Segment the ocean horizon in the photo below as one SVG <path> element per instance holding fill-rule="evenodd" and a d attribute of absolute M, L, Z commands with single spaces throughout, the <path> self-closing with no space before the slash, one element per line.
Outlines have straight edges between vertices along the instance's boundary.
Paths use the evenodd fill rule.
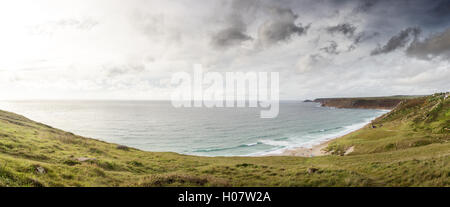
<path fill-rule="evenodd" d="M 280 112 L 277 118 L 269 119 L 263 119 L 259 117 L 260 108 L 174 108 L 169 101 L 69 101 L 65 101 L 0 101 L 0 109 L 20 114 L 39 122 L 83 136 L 136 148 L 147 151 L 164 152 L 173 152 L 190 155 L 209 156 L 256 156 L 281 154 L 284 150 L 299 147 L 308 148 L 334 138 L 344 135 L 361 128 L 389 110 L 363 109 L 340 109 L 329 107 L 321 107 L 319 103 L 307 103 L 299 101 L 286 100 L 280 102 Z"/>

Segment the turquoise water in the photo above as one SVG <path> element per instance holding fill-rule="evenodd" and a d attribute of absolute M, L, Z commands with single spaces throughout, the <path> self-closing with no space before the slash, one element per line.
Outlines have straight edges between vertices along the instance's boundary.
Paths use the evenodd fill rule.
<path fill-rule="evenodd" d="M 84 136 L 129 146 L 148 151 L 167 151 L 193 155 L 216 156 L 238 156 L 273 154 L 279 153 L 288 148 L 297 147 L 310 147 L 332 138 L 340 136 L 360 128 L 376 117 L 386 112 L 382 110 L 352 109 L 340 109 L 321 107 L 316 103 L 305 103 L 298 101 L 284 101 L 280 103 L 280 113 L 278 117 L 273 119 L 259 119 L 259 108 L 173 108 L 170 102 L 162 101 L 15 101 L 13 102 L 0 102 L 0 109 L 10 111 L 24 115 L 33 120 Z"/>

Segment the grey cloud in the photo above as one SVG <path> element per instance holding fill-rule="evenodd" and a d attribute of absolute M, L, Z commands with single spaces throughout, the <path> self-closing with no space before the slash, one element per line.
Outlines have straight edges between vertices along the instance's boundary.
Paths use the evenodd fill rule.
<path fill-rule="evenodd" d="M 332 34 L 338 33 L 342 33 L 344 35 L 348 37 L 352 37 L 354 34 L 357 28 L 353 25 L 349 23 L 345 23 L 334 26 L 328 27 L 327 27 L 326 31 Z"/>
<path fill-rule="evenodd" d="M 297 63 L 296 68 L 297 66 L 297 72 L 304 73 L 310 72 L 326 67 L 331 63 L 331 59 L 325 57 L 320 54 L 315 53 L 317 54 L 312 54 L 301 57 Z"/>
<path fill-rule="evenodd" d="M 235 28 L 231 27 L 223 30 L 219 32 L 212 37 L 212 45 L 218 48 L 224 48 L 236 45 L 238 45 L 243 42 L 248 40 L 252 40 L 253 38 L 247 35 L 241 30 L 239 28 Z"/>
<path fill-rule="evenodd" d="M 354 50 L 359 43 L 363 41 L 367 37 L 364 32 L 361 32 L 355 35 L 355 33 L 357 29 L 357 27 L 349 23 L 344 23 L 334 26 L 330 26 L 326 28 L 326 31 L 330 34 L 334 35 L 335 34 L 341 34 L 345 36 L 350 39 L 353 39 L 353 43 L 348 47 L 348 51 L 350 51 Z M 335 42 L 334 46 L 333 44 L 326 48 L 321 49 L 330 54 L 339 54 L 339 52 L 336 52 L 337 45 L 335 41 L 334 44 Z"/>
<path fill-rule="evenodd" d="M 146 68 L 145 69 L 145 65 L 141 64 L 129 64 L 127 65 L 116 65 L 110 66 L 112 65 L 107 65 L 103 66 L 103 67 L 106 72 L 108 77 L 114 77 L 127 74 L 134 74 L 144 72 Z"/>
<path fill-rule="evenodd" d="M 215 34 L 211 37 L 211 42 L 214 48 L 227 48 L 233 46 L 238 45 L 245 41 L 252 40 L 253 38 L 246 34 L 245 33 L 246 29 L 246 25 L 244 24 L 240 18 L 236 17 L 232 21 L 230 26 L 229 27 L 222 30 Z"/>
<path fill-rule="evenodd" d="M 354 37 L 353 42 L 348 48 L 348 51 L 352 51 L 352 50 L 356 49 L 357 45 L 358 45 L 363 42 L 371 39 L 381 34 L 377 32 L 373 32 L 369 34 L 366 34 L 366 32 L 360 32 Z"/>
<path fill-rule="evenodd" d="M 234 11 L 238 11 L 248 13 L 253 13 L 255 12 L 262 7 L 262 2 L 259 0 L 233 0 L 231 3 L 231 7 Z"/>
<path fill-rule="evenodd" d="M 383 47 L 379 47 L 373 50 L 371 53 L 372 56 L 391 52 L 399 48 L 406 46 L 411 39 L 415 42 L 417 38 L 421 31 L 419 28 L 413 27 L 415 28 L 408 28 L 403 30 L 398 34 L 392 37 Z"/>
<path fill-rule="evenodd" d="M 307 3 L 299 1 L 298 6 L 302 6 L 311 7 L 311 5 L 318 5 L 317 8 L 333 8 L 339 11 L 348 10 L 352 11 L 351 16 L 356 16 L 364 19 L 366 23 L 364 27 L 383 29 L 388 29 L 400 25 L 417 25 L 424 29 L 434 29 L 438 27 L 446 26 L 450 25 L 450 0 L 394 0 L 338 0 L 322 0 L 318 1 L 306 0 Z"/>
<path fill-rule="evenodd" d="M 446 0 L 438 0 L 440 1 L 435 1 L 434 7 L 431 7 L 433 8 L 428 11 L 436 16 L 449 16 L 450 10 L 450 1 Z"/>
<path fill-rule="evenodd" d="M 417 40 L 412 43 L 411 44 L 406 51 L 407 55 L 421 59 L 431 59 L 438 56 L 442 56 L 450 59 L 450 29 L 448 29 L 441 33 L 432 36 L 422 41 Z"/>
<path fill-rule="evenodd" d="M 325 29 L 328 33 L 333 35 L 336 34 L 341 34 L 353 41 L 351 45 L 348 47 L 347 51 L 351 51 L 355 49 L 356 49 L 357 45 L 374 37 L 379 35 L 379 33 L 377 32 L 356 32 L 357 28 L 356 26 L 350 23 L 344 23 L 333 26 L 330 26 L 325 28 Z M 333 54 L 338 54 L 340 53 L 332 50 L 337 48 L 337 44 L 337 43 L 333 41 L 335 44 L 332 44 L 328 47 L 326 48 L 322 48 L 322 50 L 330 54 L 335 53 Z M 336 45 L 336 47 L 334 48 L 334 45 Z"/>
<path fill-rule="evenodd" d="M 267 21 L 258 28 L 258 34 L 259 42 L 264 45 L 270 45 L 282 41 L 289 41 L 292 35 L 302 35 L 306 33 L 310 26 L 311 25 L 303 26 L 300 24 L 296 25 L 295 22 L 299 15 L 294 14 L 291 9 L 279 8 L 275 8 L 270 11 L 272 11 L 272 15 L 271 19 Z"/>
<path fill-rule="evenodd" d="M 331 54 L 336 55 L 340 53 L 337 50 L 338 44 L 334 41 L 330 41 L 329 43 L 331 44 L 327 45 L 329 46 L 319 49 L 329 54 Z"/>
<path fill-rule="evenodd" d="M 359 3 L 353 11 L 356 12 L 367 12 L 371 10 L 379 1 L 380 0 L 366 0 L 359 2 Z"/>
<path fill-rule="evenodd" d="M 397 0 L 393 1 L 389 0 L 375 0 L 377 1 L 368 0 L 362 1 L 352 0 L 350 1 L 346 1 L 357 5 L 356 6 L 353 11 L 363 14 L 367 14 L 368 26 L 379 28 L 388 28 L 397 25 L 418 25 L 422 28 L 433 29 L 437 27 L 446 26 L 450 25 L 450 1 L 446 0 L 435 0 L 431 1 L 427 0 Z"/>
<path fill-rule="evenodd" d="M 358 44 L 362 42 L 373 38 L 381 34 L 377 32 L 373 32 L 369 34 L 366 34 L 366 32 L 362 32 L 360 33 L 356 36 L 354 40 L 354 44 Z"/>
<path fill-rule="evenodd" d="M 422 3 L 417 6 L 422 8 L 417 9 L 424 12 L 423 13 L 418 15 L 411 12 L 412 15 L 415 15 L 416 19 L 423 25 L 425 26 L 429 25 L 430 27 L 447 26 L 449 25 L 450 21 L 450 1 L 446 0 L 437 0 L 433 1 L 422 1 Z"/>
<path fill-rule="evenodd" d="M 230 4 L 222 5 L 222 6 L 230 10 L 226 15 L 226 26 L 211 36 L 211 43 L 213 47 L 217 49 L 222 49 L 237 46 L 246 41 L 253 40 L 251 36 L 246 33 L 247 29 L 247 24 L 253 20 L 252 16 L 260 10 L 262 6 L 260 0 L 233 0 L 225 3 Z"/>

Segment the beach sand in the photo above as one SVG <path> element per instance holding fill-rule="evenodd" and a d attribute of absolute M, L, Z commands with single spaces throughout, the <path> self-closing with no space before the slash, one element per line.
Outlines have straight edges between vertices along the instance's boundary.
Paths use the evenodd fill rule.
<path fill-rule="evenodd" d="M 328 145 L 331 141 L 332 140 L 325 142 L 324 142 L 318 145 L 316 145 L 311 148 L 306 148 L 302 147 L 290 149 L 287 149 L 280 154 L 278 155 L 281 156 L 294 156 L 307 157 L 311 157 L 327 155 L 330 153 L 324 151 L 324 150 Z"/>
<path fill-rule="evenodd" d="M 327 148 L 328 144 L 334 140 L 341 138 L 342 136 L 334 138 L 333 138 L 326 141 L 317 145 L 315 145 L 311 148 L 300 147 L 296 148 L 288 149 L 284 150 L 282 153 L 278 154 L 272 154 L 269 156 L 290 156 L 309 157 L 313 157 L 320 156 L 329 155 L 332 153 L 330 152 L 326 152 L 325 149 Z M 348 155 L 354 151 L 354 146 L 351 146 L 344 154 L 344 155 Z M 363 128 L 370 126 L 371 122 L 358 129 L 348 133 L 346 134 L 349 134 L 355 131 L 357 131 Z"/>

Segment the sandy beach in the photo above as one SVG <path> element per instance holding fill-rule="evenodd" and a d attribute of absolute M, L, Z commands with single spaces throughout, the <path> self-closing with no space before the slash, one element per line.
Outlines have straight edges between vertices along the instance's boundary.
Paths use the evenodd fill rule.
<path fill-rule="evenodd" d="M 284 150 L 282 153 L 278 154 L 272 154 L 269 156 L 290 156 L 309 157 L 313 157 L 320 156 L 329 155 L 332 153 L 324 151 L 330 142 L 336 139 L 338 139 L 348 134 L 353 133 L 353 132 L 369 126 L 372 122 L 371 120 L 371 122 L 366 124 L 362 127 L 354 130 L 342 136 L 336 137 L 323 142 L 317 145 L 315 145 L 311 148 L 300 147 L 296 148 L 288 149 Z M 353 152 L 354 148 L 352 145 L 345 153 L 345 155 L 349 154 L 349 153 Z M 384 115 L 379 116 L 380 117 Z"/>
<path fill-rule="evenodd" d="M 291 149 L 287 149 L 280 154 L 278 155 L 281 156 L 291 156 L 310 157 L 321 156 L 329 154 L 323 150 L 328 146 L 328 144 L 332 141 L 330 140 L 317 145 L 316 145 L 311 148 L 307 148 L 301 147 Z"/>

